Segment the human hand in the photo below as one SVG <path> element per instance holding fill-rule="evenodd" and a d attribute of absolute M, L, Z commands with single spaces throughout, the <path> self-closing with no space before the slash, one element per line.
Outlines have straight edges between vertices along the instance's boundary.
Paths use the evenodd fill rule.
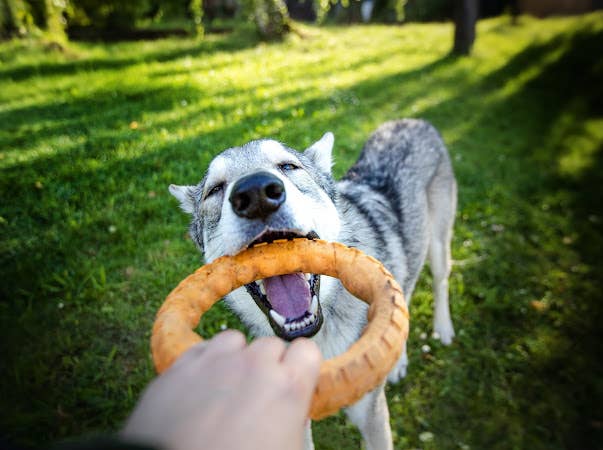
<path fill-rule="evenodd" d="M 320 351 L 312 341 L 301 338 L 294 341 L 288 346 L 277 337 L 260 338 L 247 345 L 242 333 L 229 330 L 192 348 L 176 361 L 173 366 L 149 385 L 128 420 L 121 434 L 124 439 L 147 444 L 160 445 L 172 450 L 212 449 L 227 450 L 243 450 L 302 449 L 305 425 L 313 392 L 317 382 L 321 359 Z"/>

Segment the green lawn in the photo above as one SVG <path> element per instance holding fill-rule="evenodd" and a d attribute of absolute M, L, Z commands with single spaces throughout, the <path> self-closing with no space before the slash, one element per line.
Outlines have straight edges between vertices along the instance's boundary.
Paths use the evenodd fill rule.
<path fill-rule="evenodd" d="M 450 348 L 430 339 L 431 301 L 428 270 L 420 282 L 411 307 L 410 366 L 406 380 L 387 389 L 396 448 L 451 449 L 590 449 L 603 443 L 602 283 L 603 267 L 603 14 L 541 21 L 525 17 L 514 27 L 507 17 L 480 22 L 474 56 L 459 59 L 448 56 L 453 31 L 451 24 L 325 28 L 303 27 L 303 34 L 277 44 L 261 44 L 249 31 L 207 36 L 204 41 L 174 39 L 108 45 L 73 43 L 62 49 L 30 41 L 0 43 L 0 320 L 1 336 L 0 429 L 13 441 L 38 445 L 82 434 L 116 429 L 153 373 L 148 347 L 153 315 L 168 292 L 201 262 L 186 232 L 188 219 L 167 192 L 168 183 L 197 183 L 211 158 L 222 149 L 265 135 L 302 149 L 328 130 L 335 132 L 336 175 L 341 175 L 352 164 L 368 134 L 383 121 L 401 117 L 425 117 L 440 129 L 452 155 L 459 184 L 459 207 L 453 244 L 452 309 L 458 337 Z M 359 448 L 359 433 L 340 415 L 314 425 L 317 449 Z M 207 314 L 199 330 L 206 336 L 241 323 L 220 305 Z"/>

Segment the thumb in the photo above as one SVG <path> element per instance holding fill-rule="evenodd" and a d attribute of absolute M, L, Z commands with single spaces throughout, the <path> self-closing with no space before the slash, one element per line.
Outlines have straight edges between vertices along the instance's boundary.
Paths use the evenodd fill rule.
<path fill-rule="evenodd" d="M 318 347 L 313 341 L 303 338 L 298 338 L 292 342 L 286 351 L 282 359 L 282 364 L 287 367 L 294 378 L 292 381 L 293 394 L 299 401 L 304 402 L 305 412 L 309 409 L 311 398 L 317 383 L 322 361 L 322 356 Z"/>

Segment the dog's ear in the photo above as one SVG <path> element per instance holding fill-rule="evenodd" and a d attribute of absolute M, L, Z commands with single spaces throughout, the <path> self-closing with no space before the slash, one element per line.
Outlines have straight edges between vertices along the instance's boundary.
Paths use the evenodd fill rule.
<path fill-rule="evenodd" d="M 181 209 L 190 214 L 192 214 L 194 209 L 194 198 L 193 194 L 195 186 L 182 186 L 171 184 L 169 187 L 169 191 L 175 198 L 179 200 Z"/>
<path fill-rule="evenodd" d="M 330 132 L 326 132 L 320 140 L 316 142 L 303 153 L 322 171 L 326 173 L 331 173 L 331 169 L 333 164 L 332 159 L 332 152 L 334 141 L 334 135 Z"/>

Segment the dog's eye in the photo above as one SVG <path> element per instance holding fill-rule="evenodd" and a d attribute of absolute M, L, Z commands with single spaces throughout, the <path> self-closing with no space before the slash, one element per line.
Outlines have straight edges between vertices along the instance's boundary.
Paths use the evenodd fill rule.
<path fill-rule="evenodd" d="M 224 183 L 220 183 L 212 187 L 207 193 L 205 197 L 206 199 L 222 191 L 224 187 Z"/>
<path fill-rule="evenodd" d="M 283 171 L 290 171 L 294 170 L 299 169 L 299 167 L 293 163 L 283 163 L 279 165 L 279 168 Z"/>

